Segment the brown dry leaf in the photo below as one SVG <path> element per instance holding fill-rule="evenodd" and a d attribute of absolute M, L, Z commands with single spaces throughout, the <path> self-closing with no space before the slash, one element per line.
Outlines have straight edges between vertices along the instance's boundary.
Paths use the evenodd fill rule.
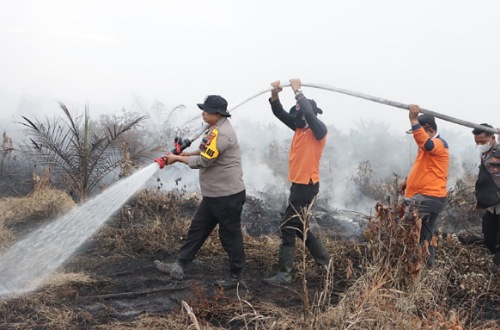
<path fill-rule="evenodd" d="M 425 251 L 425 254 L 428 256 L 430 256 L 429 247 L 429 243 L 426 239 L 424 242 L 424 247 L 423 251 Z"/>
<path fill-rule="evenodd" d="M 393 212 L 389 212 L 388 215 L 389 220 L 392 222 L 393 222 L 395 221 L 394 214 Z"/>
<path fill-rule="evenodd" d="M 415 226 L 419 233 L 420 233 L 422 225 L 422 219 L 416 215 Z"/>
<path fill-rule="evenodd" d="M 438 238 L 437 236 L 433 236 L 432 240 L 431 238 L 430 246 L 435 247 L 439 246 L 438 245 Z"/>
<path fill-rule="evenodd" d="M 407 207 L 404 205 L 398 204 L 397 203 L 395 212 L 396 212 L 399 218 L 403 218 L 405 214 L 407 211 Z"/>
<path fill-rule="evenodd" d="M 452 325 L 449 329 L 450 330 L 463 330 L 463 329 L 460 325 L 456 324 Z"/>
<path fill-rule="evenodd" d="M 409 268 L 411 279 L 413 283 L 415 282 L 417 277 L 423 268 L 421 260 L 422 260 L 421 253 L 422 255 L 422 246 L 418 245 L 420 246 L 417 246 L 415 252 L 417 256 L 416 261 L 409 264 Z"/>
<path fill-rule="evenodd" d="M 350 258 L 348 258 L 347 261 L 346 274 L 346 278 L 349 279 L 351 278 L 349 277 L 351 277 L 353 273 L 352 268 L 352 262 Z"/>

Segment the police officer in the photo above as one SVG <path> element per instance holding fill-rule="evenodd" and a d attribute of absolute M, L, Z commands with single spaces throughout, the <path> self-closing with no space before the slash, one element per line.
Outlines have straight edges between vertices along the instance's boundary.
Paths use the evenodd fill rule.
<path fill-rule="evenodd" d="M 175 263 L 167 263 L 156 260 L 155 265 L 159 270 L 168 273 L 175 279 L 182 279 L 184 275 L 183 268 L 192 261 L 203 244 L 214 228 L 219 224 L 219 236 L 223 247 L 229 256 L 230 276 L 223 280 L 218 281 L 214 284 L 224 288 L 232 288 L 237 286 L 240 281 L 245 264 L 245 257 L 241 226 L 241 215 L 246 196 L 245 187 L 242 177 L 241 151 L 235 131 L 229 120 L 230 114 L 227 110 L 227 102 L 223 97 L 216 95 L 208 95 L 203 104 L 197 104 L 202 111 L 203 120 L 210 125 L 198 150 L 190 152 L 184 152 L 179 155 L 172 154 L 164 156 L 166 166 L 180 161 L 193 169 L 199 169 L 199 180 L 201 192 L 203 198 L 191 223 L 187 237 L 177 256 Z"/>
<path fill-rule="evenodd" d="M 500 192 L 500 148 L 494 134 L 479 128 L 475 128 L 472 132 L 474 136 L 475 143 L 481 155 L 481 165 L 476 188 L 477 208 L 485 210 L 482 220 L 482 228 L 485 244 L 494 255 L 493 260 L 495 265 L 500 266 L 500 204 L 498 196 Z M 483 123 L 482 126 L 494 128 L 490 125 Z M 487 181 L 492 182 L 490 186 L 485 185 Z"/>

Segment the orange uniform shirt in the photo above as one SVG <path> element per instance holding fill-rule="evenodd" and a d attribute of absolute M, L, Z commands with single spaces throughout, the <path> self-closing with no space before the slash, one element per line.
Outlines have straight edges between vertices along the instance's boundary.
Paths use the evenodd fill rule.
<path fill-rule="evenodd" d="M 321 156 L 326 143 L 326 134 L 319 142 L 315 137 L 312 130 L 309 128 L 297 128 L 293 137 L 289 155 L 289 173 L 288 178 L 291 182 L 301 184 L 309 184 L 310 180 L 315 184 L 320 180 L 319 169 L 319 165 Z"/>
<path fill-rule="evenodd" d="M 429 139 L 427 134 L 421 126 L 413 130 L 414 138 L 419 148 L 417 156 L 410 172 L 407 178 L 407 182 L 405 196 L 410 197 L 419 194 L 436 197 L 445 197 L 447 194 L 447 181 L 449 162 L 449 151 L 446 142 L 440 138 L 432 138 L 430 144 L 434 146 L 429 152 L 426 148 Z"/>

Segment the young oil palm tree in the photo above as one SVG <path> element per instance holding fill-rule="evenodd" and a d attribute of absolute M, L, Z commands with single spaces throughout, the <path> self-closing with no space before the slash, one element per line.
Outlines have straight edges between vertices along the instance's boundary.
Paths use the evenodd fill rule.
<path fill-rule="evenodd" d="M 24 120 L 21 124 L 27 127 L 27 134 L 30 138 L 31 143 L 26 143 L 28 155 L 41 164 L 51 166 L 55 172 L 60 174 L 69 189 L 77 193 L 81 200 L 87 199 L 90 193 L 106 176 L 119 167 L 122 158 L 120 144 L 120 139 L 126 132 L 131 130 L 147 117 L 143 116 L 135 116 L 122 121 L 117 121 L 103 125 L 93 125 L 90 119 L 88 106 L 86 106 L 84 116 L 73 116 L 64 103 L 59 104 L 65 116 L 56 118 L 51 122 L 48 118 L 45 124 L 37 120 L 31 120 L 23 116 Z"/>

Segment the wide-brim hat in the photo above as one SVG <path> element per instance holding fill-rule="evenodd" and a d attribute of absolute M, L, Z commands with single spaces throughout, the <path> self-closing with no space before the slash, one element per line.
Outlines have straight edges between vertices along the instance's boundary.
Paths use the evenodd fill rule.
<path fill-rule="evenodd" d="M 312 106 L 313 110 L 316 114 L 321 114 L 323 113 L 322 109 L 321 109 L 318 107 L 316 101 L 312 99 L 308 99 L 308 100 Z"/>
<path fill-rule="evenodd" d="M 323 113 L 322 109 L 321 109 L 318 107 L 316 102 L 312 99 L 307 99 L 311 105 L 313 111 L 317 116 L 317 114 L 321 114 Z M 297 115 L 298 110 L 297 112 L 296 106 L 294 106 L 290 109 L 289 113 L 292 115 Z M 300 112 L 299 115 L 301 114 Z"/>
<path fill-rule="evenodd" d="M 202 110 L 208 113 L 219 113 L 224 116 L 228 117 L 232 116 L 231 115 L 227 110 L 228 103 L 227 102 L 224 98 L 218 95 L 209 95 L 205 98 L 204 103 L 198 103 L 197 106 Z"/>

